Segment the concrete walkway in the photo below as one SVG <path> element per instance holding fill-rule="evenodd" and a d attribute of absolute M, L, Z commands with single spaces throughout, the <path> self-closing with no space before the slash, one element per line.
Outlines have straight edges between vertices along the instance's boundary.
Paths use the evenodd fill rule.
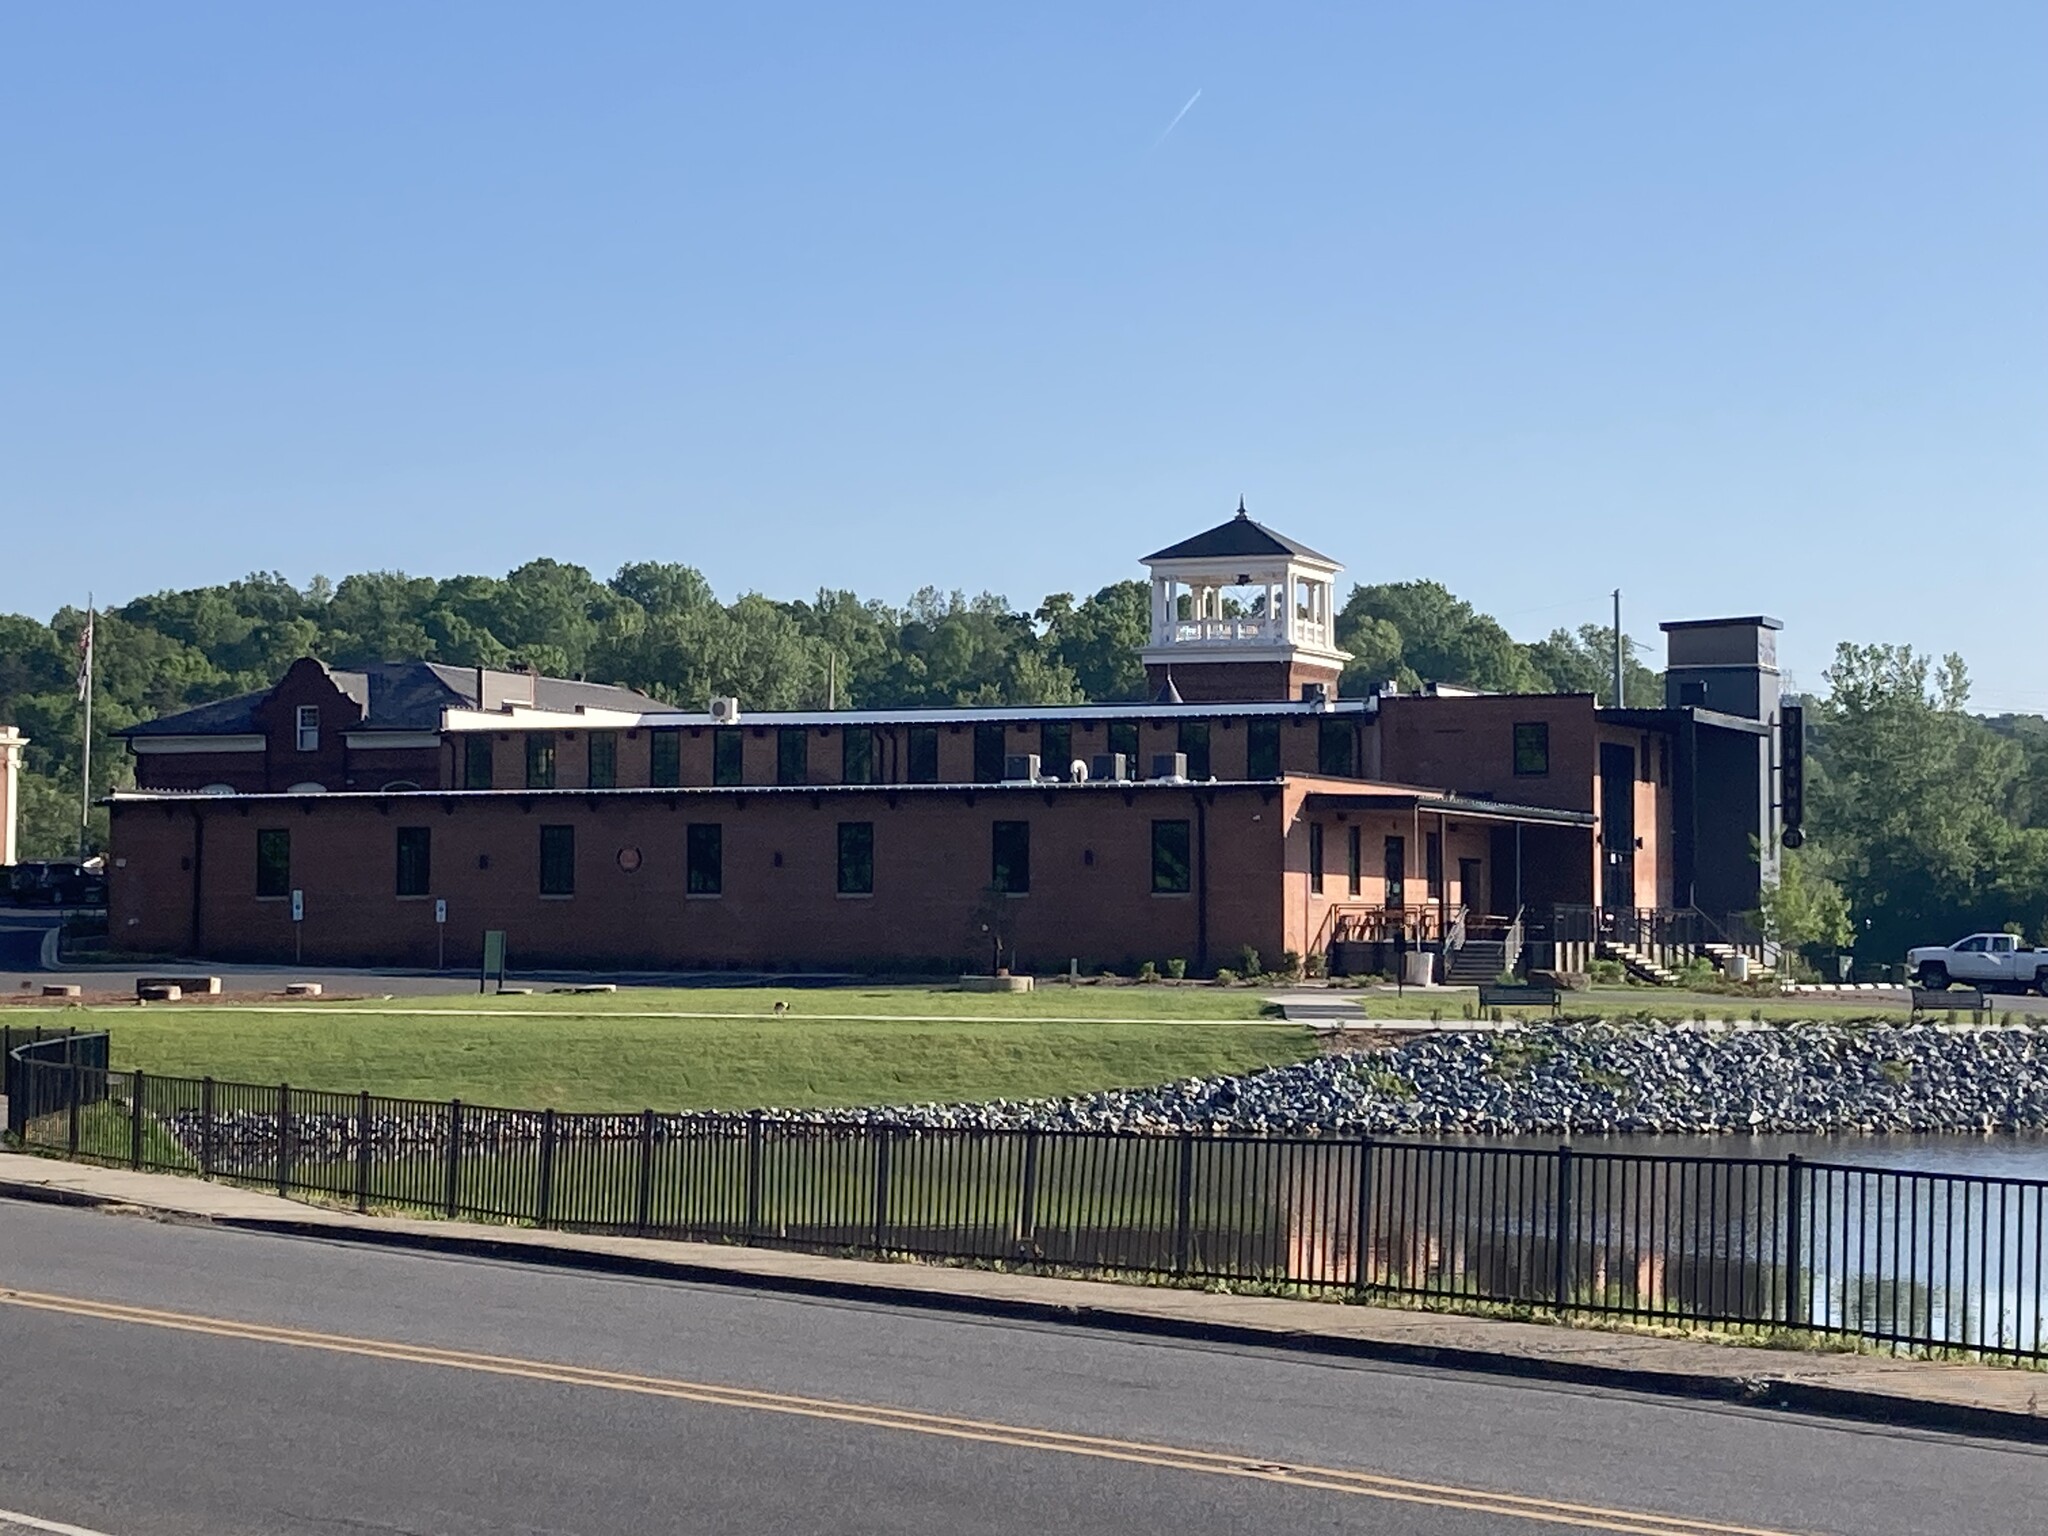
<path fill-rule="evenodd" d="M 886 1263 L 711 1244 L 585 1235 L 474 1223 L 363 1216 L 198 1180 L 0 1153 L 0 1199 L 45 1200 L 227 1227 L 751 1288 L 826 1294 L 864 1301 L 1383 1360 L 1681 1396 L 1768 1404 L 1838 1416 L 2048 1442 L 2048 1372 L 1842 1353 L 1808 1353 L 1361 1305 L 1230 1295 L 1162 1286 L 1128 1285 L 912 1263 Z"/>

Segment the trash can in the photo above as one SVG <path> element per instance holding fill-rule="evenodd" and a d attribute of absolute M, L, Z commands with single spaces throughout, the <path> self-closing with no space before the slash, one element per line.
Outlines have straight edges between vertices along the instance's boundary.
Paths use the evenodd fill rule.
<path fill-rule="evenodd" d="M 1427 987 L 1435 985 L 1435 953 L 1418 950 L 1409 952 L 1404 956 L 1403 981 L 1406 986 Z"/>
<path fill-rule="evenodd" d="M 1727 975 L 1730 980 L 1739 983 L 1747 982 L 1749 978 L 1750 957 L 1743 953 L 1737 952 L 1730 955 L 1727 962 Z"/>

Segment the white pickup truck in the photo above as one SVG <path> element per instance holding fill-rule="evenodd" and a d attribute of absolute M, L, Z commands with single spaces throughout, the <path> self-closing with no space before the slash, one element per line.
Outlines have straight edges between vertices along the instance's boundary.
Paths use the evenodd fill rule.
<path fill-rule="evenodd" d="M 1908 967 L 1916 984 L 1939 991 L 1956 982 L 1986 990 L 2036 990 L 2048 997 L 2048 948 L 2038 949 L 2023 944 L 2011 933 L 1978 933 L 1947 947 L 1917 947 L 1908 951 Z"/>

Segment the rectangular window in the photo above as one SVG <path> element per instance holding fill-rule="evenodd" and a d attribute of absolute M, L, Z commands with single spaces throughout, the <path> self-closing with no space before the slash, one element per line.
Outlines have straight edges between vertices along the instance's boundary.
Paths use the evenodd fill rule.
<path fill-rule="evenodd" d="M 477 733 L 465 736 L 463 758 L 463 788 L 473 790 L 487 790 L 493 788 L 494 778 L 492 740 L 488 734 Z"/>
<path fill-rule="evenodd" d="M 911 727 L 908 733 L 908 781 L 915 784 L 936 783 L 939 777 L 939 734 L 936 726 Z"/>
<path fill-rule="evenodd" d="M 320 744 L 319 710 L 318 706 L 298 706 L 296 713 L 296 745 L 299 752 L 318 752 Z"/>
<path fill-rule="evenodd" d="M 1513 769 L 1516 776 L 1546 776 L 1549 771 L 1549 747 L 1548 724 L 1543 722 L 1518 723 L 1513 726 Z"/>
<path fill-rule="evenodd" d="M 1154 820 L 1152 824 L 1152 891 L 1156 894 L 1182 894 L 1191 891 L 1192 877 L 1190 821 L 1185 820 Z"/>
<path fill-rule="evenodd" d="M 1211 778 L 1210 727 L 1209 722 L 1184 720 L 1179 723 L 1177 750 L 1187 756 L 1187 776 L 1192 780 L 1206 780 Z"/>
<path fill-rule="evenodd" d="M 1321 823 L 1310 822 L 1308 830 L 1309 888 L 1312 894 L 1321 895 L 1324 890 L 1324 829 Z"/>
<path fill-rule="evenodd" d="M 1346 857 L 1346 870 L 1348 894 L 1355 898 L 1362 894 L 1362 830 L 1354 825 L 1348 829 Z"/>
<path fill-rule="evenodd" d="M 744 738 L 742 729 L 737 727 L 716 728 L 713 733 L 713 785 L 722 787 L 739 786 L 744 782 Z"/>
<path fill-rule="evenodd" d="M 1319 722 L 1318 755 L 1318 771 L 1324 775 L 1340 777 L 1355 777 L 1354 752 L 1354 734 L 1350 720 L 1325 718 Z"/>
<path fill-rule="evenodd" d="M 1442 838 L 1437 832 L 1427 833 L 1425 842 L 1426 884 L 1428 900 L 1441 900 L 1444 896 L 1444 868 Z"/>
<path fill-rule="evenodd" d="M 849 784 L 871 784 L 875 782 L 875 732 L 868 727 L 847 727 L 842 729 L 842 782 Z"/>
<path fill-rule="evenodd" d="M 1000 783 L 1004 776 L 1006 752 L 1005 727 L 1001 722 L 981 722 L 974 727 L 973 760 L 974 781 L 982 783 Z"/>
<path fill-rule="evenodd" d="M 1388 836 L 1385 840 L 1383 870 L 1385 889 L 1384 903 L 1389 908 L 1398 909 L 1405 906 L 1405 839 L 1400 836 Z"/>
<path fill-rule="evenodd" d="M 663 728 L 650 732 L 650 783 L 655 787 L 679 787 L 681 780 L 681 733 L 679 729 Z"/>
<path fill-rule="evenodd" d="M 430 829 L 423 827 L 401 827 L 396 830 L 396 894 L 400 896 L 425 896 L 431 892 Z"/>
<path fill-rule="evenodd" d="M 1246 778 L 1253 780 L 1275 779 L 1281 777 L 1280 720 L 1262 718 L 1249 720 L 1246 725 L 1247 751 Z"/>
<path fill-rule="evenodd" d="M 1668 787 L 1671 781 L 1670 769 L 1671 759 L 1670 743 L 1668 739 L 1659 741 L 1658 756 L 1658 782 L 1660 787 Z"/>
<path fill-rule="evenodd" d="M 256 833 L 256 896 L 261 897 L 286 897 L 291 892 L 290 833 L 288 829 L 263 829 Z"/>
<path fill-rule="evenodd" d="M 1653 782 L 1654 773 L 1651 738 L 1646 732 L 1641 738 L 1638 762 L 1640 780 L 1645 783 Z"/>
<path fill-rule="evenodd" d="M 532 732 L 525 735 L 525 784 L 528 789 L 552 789 L 555 784 L 555 742 L 552 733 Z"/>
<path fill-rule="evenodd" d="M 686 890 L 689 895 L 714 896 L 722 893 L 722 824 L 691 824 L 686 829 Z"/>
<path fill-rule="evenodd" d="M 1024 821 L 998 821 L 993 824 L 992 845 L 991 887 L 998 892 L 1015 894 L 1028 892 L 1030 885 L 1030 824 Z"/>
<path fill-rule="evenodd" d="M 1071 724 L 1064 722 L 1049 722 L 1042 725 L 1040 733 L 1041 771 L 1046 775 L 1064 781 L 1070 777 L 1073 760 Z"/>
<path fill-rule="evenodd" d="M 1139 727 L 1137 721 L 1113 721 L 1108 728 L 1108 751 L 1113 754 L 1124 754 L 1128 771 L 1142 778 L 1143 768 L 1139 761 Z"/>
<path fill-rule="evenodd" d="M 617 733 L 607 732 L 591 732 L 588 736 L 588 786 L 597 789 L 611 789 L 617 786 Z"/>
<path fill-rule="evenodd" d="M 572 895 L 575 888 L 575 830 L 573 826 L 561 825 L 552 826 L 542 825 L 540 829 L 540 894 L 558 896 Z"/>
<path fill-rule="evenodd" d="M 800 786 L 808 782 L 808 734 L 804 727 L 784 727 L 777 730 L 777 784 L 784 786 Z"/>
<path fill-rule="evenodd" d="M 874 891 L 874 827 L 872 822 L 839 823 L 837 830 L 837 891 L 843 895 L 868 895 Z"/>

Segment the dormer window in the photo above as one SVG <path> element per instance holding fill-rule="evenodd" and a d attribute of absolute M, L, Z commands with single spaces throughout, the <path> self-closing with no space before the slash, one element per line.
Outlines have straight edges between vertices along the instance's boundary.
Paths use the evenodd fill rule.
<path fill-rule="evenodd" d="M 296 709 L 296 747 L 299 752 L 318 752 L 320 744 L 319 710 L 317 706 L 303 705 Z"/>

